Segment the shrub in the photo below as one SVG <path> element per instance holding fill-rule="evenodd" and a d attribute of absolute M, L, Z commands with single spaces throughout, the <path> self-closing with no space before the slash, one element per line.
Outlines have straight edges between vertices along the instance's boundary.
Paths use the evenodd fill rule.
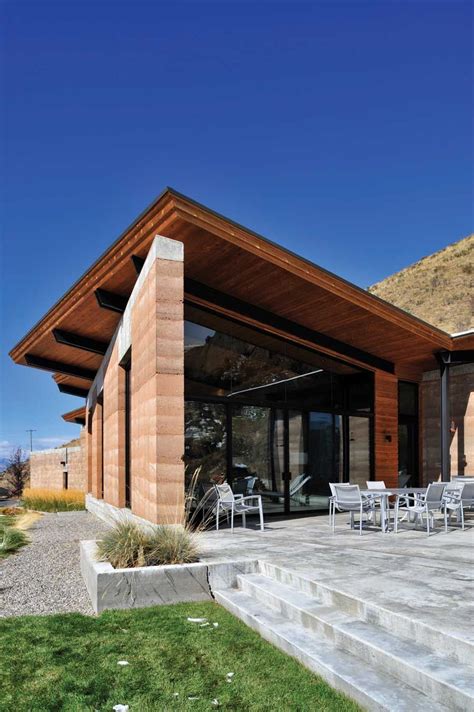
<path fill-rule="evenodd" d="M 24 490 L 22 497 L 22 502 L 25 507 L 29 509 L 46 512 L 75 511 L 85 509 L 85 497 L 84 493 L 78 490 L 54 490 L 39 488 L 33 489 L 29 488 Z"/>
<path fill-rule="evenodd" d="M 119 521 L 98 543 L 98 559 L 107 561 L 115 568 L 131 568 L 143 566 L 189 563 L 198 561 L 198 551 L 196 541 L 193 535 L 185 526 L 163 525 L 148 529 L 144 529 L 132 522 L 126 521 Z"/>
<path fill-rule="evenodd" d="M 145 549 L 147 541 L 147 536 L 146 532 L 133 522 L 125 521 L 120 521 L 109 531 L 105 535 L 98 543 L 98 558 L 109 562 L 116 568 L 129 568 L 145 565 Z"/>
<path fill-rule="evenodd" d="M 146 555 L 147 565 L 179 564 L 184 563 L 192 563 L 198 560 L 198 549 L 196 540 L 189 530 L 181 526 L 172 526 L 164 525 L 157 527 L 149 538 L 148 543 L 148 547 Z"/>

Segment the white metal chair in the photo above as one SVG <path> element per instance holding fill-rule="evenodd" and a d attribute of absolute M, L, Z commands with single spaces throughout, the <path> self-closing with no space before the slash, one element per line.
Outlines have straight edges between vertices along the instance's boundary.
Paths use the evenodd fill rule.
<path fill-rule="evenodd" d="M 335 532 L 335 516 L 336 510 L 342 512 L 350 512 L 351 520 L 351 527 L 354 528 L 354 514 L 359 513 L 359 534 L 362 534 L 363 515 L 365 514 L 367 521 L 371 521 L 375 511 L 372 497 L 366 497 L 361 494 L 359 486 L 345 483 L 330 483 L 331 492 L 333 492 L 332 503 L 332 531 Z"/>
<path fill-rule="evenodd" d="M 452 482 L 447 484 L 443 492 L 442 505 L 442 510 L 444 514 L 444 522 L 445 532 L 448 532 L 448 521 L 450 525 L 451 516 L 455 511 L 457 516 L 459 516 L 461 523 L 461 527 L 464 531 L 464 511 L 462 497 L 464 487 L 464 483 L 456 483 Z"/>
<path fill-rule="evenodd" d="M 331 493 L 332 496 L 328 497 L 329 511 L 329 526 L 332 527 L 332 516 L 336 495 L 334 487 L 336 483 L 329 483 L 328 482 Z M 351 483 L 337 483 L 342 487 L 349 486 Z"/>
<path fill-rule="evenodd" d="M 463 510 L 470 509 L 474 507 L 474 482 L 472 481 L 467 482 L 463 483 L 458 480 L 457 483 L 463 485 L 461 497 L 462 500 Z"/>
<path fill-rule="evenodd" d="M 426 515 L 426 524 L 428 537 L 430 533 L 430 522 L 434 526 L 434 512 L 442 510 L 443 504 L 443 495 L 446 485 L 443 483 L 433 483 L 428 486 L 426 493 L 411 495 L 409 494 L 403 495 L 403 503 L 398 496 L 397 498 L 394 517 L 395 523 L 395 533 L 398 533 L 398 514 L 400 510 L 406 512 L 410 516 L 415 515 L 415 526 L 418 521 L 423 522 L 423 515 Z"/>
<path fill-rule="evenodd" d="M 372 480 L 370 481 L 366 481 L 366 485 L 368 490 L 380 491 L 381 490 L 386 490 L 386 486 L 384 481 L 377 481 Z M 390 522 L 390 510 L 388 496 L 386 499 L 386 510 L 388 518 L 388 522 Z M 374 498 L 374 507 L 381 509 L 381 501 Z"/>
<path fill-rule="evenodd" d="M 258 511 L 260 519 L 260 529 L 264 532 L 264 525 L 262 499 L 260 495 L 254 495 L 244 496 L 234 494 L 228 482 L 220 485 L 214 485 L 217 494 L 216 515 L 216 530 L 219 530 L 219 520 L 221 511 L 227 514 L 230 512 L 231 520 L 231 530 L 233 533 L 234 527 L 234 514 L 242 516 L 243 527 L 246 527 L 246 514 Z M 247 500 L 257 502 L 257 504 L 246 504 Z"/>

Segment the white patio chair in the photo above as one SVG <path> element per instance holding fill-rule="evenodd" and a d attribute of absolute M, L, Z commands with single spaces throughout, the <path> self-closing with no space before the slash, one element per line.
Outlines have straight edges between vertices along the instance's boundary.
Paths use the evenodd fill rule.
<path fill-rule="evenodd" d="M 342 512 L 350 512 L 351 520 L 351 528 L 354 528 L 354 513 L 359 513 L 359 534 L 362 534 L 363 515 L 365 514 L 367 521 L 371 521 L 374 514 L 374 502 L 372 498 L 363 496 L 358 485 L 354 485 L 343 483 L 330 483 L 331 491 L 334 493 L 332 507 L 332 531 L 335 532 L 335 516 L 336 510 Z"/>
<path fill-rule="evenodd" d="M 328 497 L 329 511 L 329 526 L 332 527 L 332 513 L 335 499 L 336 495 L 334 487 L 337 484 L 342 487 L 350 486 L 350 483 L 332 483 L 328 483 L 332 495 Z"/>
<path fill-rule="evenodd" d="M 414 515 L 415 519 L 415 527 L 418 521 L 423 522 L 423 515 L 426 515 L 426 524 L 428 537 L 430 533 L 430 522 L 434 526 L 434 512 L 442 510 L 443 495 L 446 485 L 443 483 L 433 483 L 428 486 L 426 493 L 411 495 L 403 495 L 404 499 L 402 503 L 399 497 L 397 497 L 394 516 L 395 524 L 395 533 L 398 533 L 398 515 L 400 510 L 408 513 L 409 517 Z"/>
<path fill-rule="evenodd" d="M 244 529 L 246 526 L 246 514 L 258 511 L 260 519 L 260 529 L 264 532 L 264 525 L 262 499 L 260 495 L 255 495 L 243 496 L 234 494 L 229 484 L 225 483 L 220 485 L 214 485 L 217 494 L 216 515 L 216 530 L 219 530 L 219 520 L 221 511 L 227 514 L 230 512 L 232 534 L 234 529 L 234 514 L 241 515 Z M 257 502 L 257 504 L 246 504 L 247 500 Z"/>
<path fill-rule="evenodd" d="M 386 490 L 386 486 L 384 481 L 377 481 L 371 480 L 366 482 L 367 489 L 376 491 L 379 490 Z M 388 497 L 386 499 L 386 510 L 388 518 L 388 521 L 390 521 L 390 509 Z M 381 509 L 381 499 L 374 499 L 374 505 L 375 509 Z"/>
<path fill-rule="evenodd" d="M 459 483 L 451 482 L 446 485 L 443 493 L 442 504 L 442 510 L 444 514 L 444 522 L 445 532 L 448 532 L 448 521 L 450 525 L 451 516 L 455 511 L 457 516 L 459 516 L 461 523 L 461 527 L 464 531 L 464 511 L 462 498 L 462 494 L 464 487 L 464 483 Z"/>
<path fill-rule="evenodd" d="M 474 482 L 472 481 L 467 482 L 463 483 L 458 481 L 458 484 L 462 484 L 463 486 L 461 497 L 462 500 L 463 510 L 470 509 L 474 508 Z"/>

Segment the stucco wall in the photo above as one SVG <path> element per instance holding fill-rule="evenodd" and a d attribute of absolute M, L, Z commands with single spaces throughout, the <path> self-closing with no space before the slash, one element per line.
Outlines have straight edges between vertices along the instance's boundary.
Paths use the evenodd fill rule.
<path fill-rule="evenodd" d="M 451 461 L 451 475 L 474 475 L 474 364 L 452 367 L 450 374 L 451 445 L 450 449 Z M 425 373 L 421 387 L 422 405 L 422 423 L 423 441 L 422 445 L 423 465 L 423 479 L 425 484 L 430 481 L 438 479 L 441 469 L 440 442 L 440 383 L 438 371 Z"/>
<path fill-rule="evenodd" d="M 84 447 L 73 447 L 71 448 L 62 448 L 39 451 L 34 451 L 31 453 L 30 464 L 31 478 L 30 483 L 31 488 L 63 489 L 64 480 L 63 475 L 65 468 L 62 462 L 67 461 L 68 479 L 68 489 L 77 489 L 82 491 L 86 491 L 86 471 L 84 453 Z"/>

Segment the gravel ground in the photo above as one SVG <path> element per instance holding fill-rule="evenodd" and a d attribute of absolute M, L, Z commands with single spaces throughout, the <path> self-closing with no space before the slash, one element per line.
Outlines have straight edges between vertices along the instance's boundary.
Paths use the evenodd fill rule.
<path fill-rule="evenodd" d="M 88 512 L 67 512 L 69 513 L 45 514 L 27 532 L 31 542 L 16 553 L 0 561 L 0 616 L 8 616 L 38 614 L 50 614 L 76 611 L 87 614 L 94 614 L 80 570 L 79 540 L 95 539 L 107 529 L 107 525 Z"/>

